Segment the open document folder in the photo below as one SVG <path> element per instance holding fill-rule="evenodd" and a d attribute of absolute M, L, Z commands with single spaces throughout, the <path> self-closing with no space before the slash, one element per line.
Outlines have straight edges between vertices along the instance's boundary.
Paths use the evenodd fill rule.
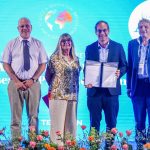
<path fill-rule="evenodd" d="M 100 63 L 101 62 L 87 60 L 85 66 L 86 64 L 85 69 L 85 85 L 92 84 L 93 87 L 102 87 L 106 88 L 111 87 L 109 88 L 113 87 L 112 88 L 116 87 L 117 78 L 115 74 L 116 71 L 118 67 L 118 62 L 114 62 Z"/>

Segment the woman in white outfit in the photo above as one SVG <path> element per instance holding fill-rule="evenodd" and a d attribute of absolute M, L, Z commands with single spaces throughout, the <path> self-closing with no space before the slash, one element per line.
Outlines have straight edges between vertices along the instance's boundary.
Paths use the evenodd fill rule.
<path fill-rule="evenodd" d="M 76 135 L 76 131 L 77 111 L 77 103 L 79 87 L 79 80 L 80 66 L 78 58 L 75 54 L 74 44 L 72 39 L 70 35 L 66 33 L 65 33 L 60 36 L 55 52 L 51 55 L 49 62 L 47 66 L 45 77 L 47 82 L 49 86 L 50 97 L 49 100 L 49 106 L 51 122 L 50 134 L 52 142 L 53 142 L 59 145 L 63 145 L 63 143 L 59 140 L 57 140 L 58 136 L 57 138 L 56 132 L 59 131 L 62 133 L 62 137 L 64 137 L 65 133 L 70 133 L 75 139 Z"/>

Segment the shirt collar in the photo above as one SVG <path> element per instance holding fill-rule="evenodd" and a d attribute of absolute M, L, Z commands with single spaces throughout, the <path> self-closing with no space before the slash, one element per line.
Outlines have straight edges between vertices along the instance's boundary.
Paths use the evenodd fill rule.
<path fill-rule="evenodd" d="M 21 41 L 26 40 L 24 39 L 20 36 L 19 37 L 20 42 L 23 42 Z M 31 37 L 27 38 L 29 39 L 26 39 L 28 42 L 31 42 Z"/>
<path fill-rule="evenodd" d="M 103 49 L 107 49 L 109 44 L 109 40 L 105 48 L 102 47 L 98 41 L 98 48 Z"/>
<path fill-rule="evenodd" d="M 138 44 L 139 43 L 140 46 L 141 42 L 141 37 L 140 37 L 138 38 L 137 39 Z"/>
<path fill-rule="evenodd" d="M 138 39 L 137 37 L 137 42 L 138 42 L 140 46 L 144 47 L 148 47 L 148 45 L 145 46 L 143 45 L 141 40 L 142 40 L 140 36 Z"/>

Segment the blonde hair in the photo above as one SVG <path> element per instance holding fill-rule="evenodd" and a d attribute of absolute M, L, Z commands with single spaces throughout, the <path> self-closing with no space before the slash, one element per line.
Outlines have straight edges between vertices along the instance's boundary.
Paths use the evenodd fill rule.
<path fill-rule="evenodd" d="M 70 34 L 66 33 L 63 33 L 59 38 L 56 48 L 54 54 L 56 54 L 60 57 L 58 58 L 61 59 L 63 55 L 62 53 L 61 42 L 63 39 L 70 39 L 72 44 L 72 46 L 70 52 L 70 56 L 73 60 L 77 60 L 77 55 L 76 57 L 75 50 L 74 43 Z"/>

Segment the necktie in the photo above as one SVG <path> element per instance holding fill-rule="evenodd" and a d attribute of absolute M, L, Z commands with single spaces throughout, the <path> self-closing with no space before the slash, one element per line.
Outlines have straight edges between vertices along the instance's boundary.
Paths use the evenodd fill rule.
<path fill-rule="evenodd" d="M 24 68 L 27 72 L 30 68 L 30 61 L 29 48 L 28 43 L 27 45 L 28 41 L 27 40 L 23 40 L 23 49 L 24 63 Z"/>

